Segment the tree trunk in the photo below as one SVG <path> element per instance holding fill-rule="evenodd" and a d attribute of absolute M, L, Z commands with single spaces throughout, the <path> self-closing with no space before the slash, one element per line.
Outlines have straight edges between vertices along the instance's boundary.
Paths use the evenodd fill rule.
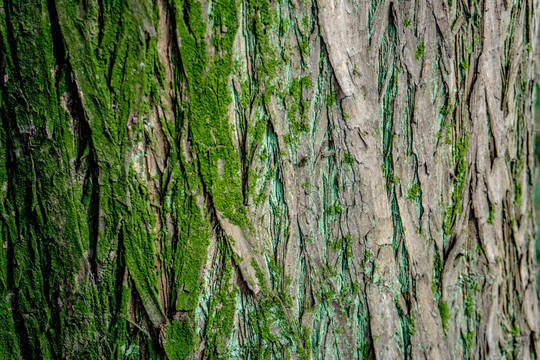
<path fill-rule="evenodd" d="M 0 0 L 0 357 L 4 359 L 176 359 L 219 358 L 266 359 L 382 359 L 535 358 L 540 355 L 533 202 L 533 185 L 535 177 L 533 104 L 538 20 L 538 0 L 372 0 L 368 1 L 170 0 L 52 0 L 39 2 Z"/>

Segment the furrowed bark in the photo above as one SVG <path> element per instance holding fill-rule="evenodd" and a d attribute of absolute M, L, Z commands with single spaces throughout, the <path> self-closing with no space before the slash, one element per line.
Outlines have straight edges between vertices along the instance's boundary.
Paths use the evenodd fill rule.
<path fill-rule="evenodd" d="M 533 188 L 535 178 L 533 113 L 538 35 L 537 1 L 418 1 L 375 0 L 352 2 L 243 0 L 187 1 L 69 0 L 31 2 L 0 0 L 0 314 L 0 357 L 8 359 L 215 358 L 381 359 L 536 358 L 539 350 Z"/>

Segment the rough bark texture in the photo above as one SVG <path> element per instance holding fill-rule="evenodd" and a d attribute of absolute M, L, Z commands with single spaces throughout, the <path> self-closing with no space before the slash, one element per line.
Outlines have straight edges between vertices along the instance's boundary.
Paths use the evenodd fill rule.
<path fill-rule="evenodd" d="M 537 0 L 335 0 L 214 0 L 208 1 L 98 0 L 0 1 L 0 357 L 4 359 L 221 358 L 378 359 L 535 358 L 540 352 L 532 187 L 535 178 L 533 104 L 538 19 Z"/>

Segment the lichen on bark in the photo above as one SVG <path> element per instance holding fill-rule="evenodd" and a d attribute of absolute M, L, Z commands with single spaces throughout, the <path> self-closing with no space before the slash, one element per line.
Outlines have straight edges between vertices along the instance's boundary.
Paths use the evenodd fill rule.
<path fill-rule="evenodd" d="M 180 359 L 185 358 L 350 358 L 532 358 L 538 355 L 538 314 L 532 185 L 535 174 L 533 108 L 537 35 L 537 1 L 383 1 L 157 0 L 20 1 L 0 0 L 0 322 L 0 358 Z"/>

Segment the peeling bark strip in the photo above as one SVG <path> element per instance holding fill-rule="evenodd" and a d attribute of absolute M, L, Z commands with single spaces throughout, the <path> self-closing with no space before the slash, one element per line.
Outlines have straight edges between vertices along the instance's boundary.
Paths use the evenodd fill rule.
<path fill-rule="evenodd" d="M 206 1 L 65 0 L 33 2 L 0 0 L 0 198 L 0 359 L 142 359 L 227 358 L 260 359 L 534 358 L 540 355 L 532 183 L 535 177 L 533 108 L 538 16 L 538 0 L 422 0 L 320 1 L 218 0 Z"/>

